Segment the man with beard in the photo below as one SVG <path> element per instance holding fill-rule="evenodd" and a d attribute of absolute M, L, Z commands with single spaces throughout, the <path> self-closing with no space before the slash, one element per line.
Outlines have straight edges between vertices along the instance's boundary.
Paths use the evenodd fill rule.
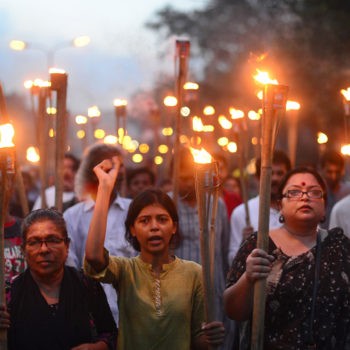
<path fill-rule="evenodd" d="M 77 171 L 79 167 L 80 161 L 73 154 L 69 153 L 65 153 L 63 163 L 63 211 L 64 211 L 71 206 L 77 203 L 74 190 L 75 176 Z M 45 191 L 45 196 L 47 207 L 48 208 L 54 207 L 55 203 L 55 186 L 49 186 Z M 33 206 L 32 210 L 34 210 L 42 208 L 42 201 L 40 195 L 36 200 Z"/>
<path fill-rule="evenodd" d="M 179 246 L 175 249 L 174 254 L 178 257 L 183 259 L 201 263 L 200 240 L 199 220 L 196 195 L 195 190 L 195 169 L 193 156 L 188 148 L 182 147 L 179 152 L 178 198 L 177 205 L 179 220 L 179 231 L 181 235 L 181 240 Z M 217 214 L 215 225 L 215 254 L 214 277 L 215 299 L 216 314 L 214 318 L 223 322 L 226 330 L 226 336 L 224 345 L 218 349 L 232 349 L 234 337 L 234 322 L 230 320 L 224 315 L 222 297 L 225 286 L 225 278 L 228 271 L 227 258 L 229 235 L 229 225 L 225 203 L 219 198 Z"/>
<path fill-rule="evenodd" d="M 76 175 L 75 188 L 77 196 L 82 201 L 64 211 L 64 218 L 66 222 L 68 233 L 71 240 L 66 264 L 78 268 L 82 268 L 86 242 L 90 223 L 94 209 L 98 186 L 98 180 L 93 170 L 94 167 L 105 159 L 109 159 L 115 156 L 122 158 L 121 150 L 116 146 L 102 143 L 97 143 L 88 148 L 85 152 L 80 166 Z M 115 189 L 111 197 L 107 220 L 107 224 L 105 246 L 111 254 L 118 256 L 132 257 L 136 255 L 136 251 L 132 247 L 125 239 L 125 226 L 124 224 L 131 199 L 121 197 L 118 193 L 120 190 L 124 172 L 124 168 L 121 164 L 121 169 L 115 184 Z M 115 290 L 111 284 L 103 284 L 104 289 L 113 315 L 117 323 L 118 317 L 117 296 Z"/>
<path fill-rule="evenodd" d="M 259 195 L 247 201 L 250 215 L 251 226 L 247 227 L 245 217 L 246 217 L 244 203 L 234 209 L 231 215 L 230 224 L 231 233 L 229 246 L 228 261 L 230 266 L 241 244 L 249 235 L 258 230 L 259 210 Z M 279 220 L 278 191 L 279 186 L 284 176 L 291 168 L 291 163 L 289 158 L 283 151 L 275 150 L 273 154 L 272 164 L 271 187 L 270 217 L 269 224 L 270 229 L 281 227 L 282 224 Z M 260 179 L 261 163 L 260 157 L 256 162 L 256 176 L 258 180 Z"/>

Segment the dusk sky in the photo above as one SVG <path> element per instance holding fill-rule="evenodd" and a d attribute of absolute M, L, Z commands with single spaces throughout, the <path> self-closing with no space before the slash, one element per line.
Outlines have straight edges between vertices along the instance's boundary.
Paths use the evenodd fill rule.
<path fill-rule="evenodd" d="M 156 74 L 162 69 L 170 72 L 174 70 L 174 55 L 175 37 L 163 43 L 153 32 L 144 27 L 144 23 L 152 18 L 156 11 L 171 1 L 166 0 L 129 0 L 125 1 L 107 0 L 96 1 L 88 0 L 62 0 L 58 1 L 46 0 L 0 0 L 0 79 L 6 94 L 16 91 L 26 93 L 23 84 L 24 80 L 38 78 L 47 79 L 47 52 L 59 45 L 67 46 L 71 39 L 81 35 L 88 35 L 91 39 L 90 45 L 83 48 L 67 48 L 55 50 L 55 66 L 66 70 L 68 74 L 68 107 L 75 113 L 83 114 L 88 107 L 95 104 L 102 109 L 112 105 L 114 97 L 127 98 L 136 91 L 150 87 Z M 177 0 L 172 2 L 173 7 L 183 10 L 191 10 L 205 6 L 206 0 Z M 7 45 L 11 39 L 20 39 L 29 43 L 32 48 L 21 52 L 11 51 Z M 157 55 L 161 48 L 170 54 L 160 61 Z"/>

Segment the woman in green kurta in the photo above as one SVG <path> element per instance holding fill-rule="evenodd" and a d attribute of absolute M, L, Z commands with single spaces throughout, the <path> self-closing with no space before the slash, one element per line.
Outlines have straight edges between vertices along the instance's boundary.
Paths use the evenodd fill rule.
<path fill-rule="evenodd" d="M 169 196 L 158 190 L 147 190 L 136 197 L 130 206 L 126 221 L 127 237 L 136 250 L 140 250 L 140 255 L 134 258 L 112 257 L 103 247 L 104 243 L 109 200 L 120 165 L 118 157 L 111 160 L 104 160 L 93 169 L 99 180 L 99 184 L 95 207 L 86 244 L 85 271 L 91 276 L 102 282 L 112 283 L 118 292 L 119 322 L 118 350 L 164 349 L 168 350 L 207 349 L 209 345 L 220 345 L 224 338 L 224 327 L 220 321 L 205 323 L 201 266 L 195 263 L 177 258 L 170 253 L 171 243 L 178 238 L 177 226 L 178 220 L 176 208 Z"/>

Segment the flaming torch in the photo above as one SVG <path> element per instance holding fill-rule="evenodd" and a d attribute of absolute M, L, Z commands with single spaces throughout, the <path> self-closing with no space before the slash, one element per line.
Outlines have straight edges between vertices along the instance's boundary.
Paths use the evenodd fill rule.
<path fill-rule="evenodd" d="M 350 113 L 350 88 L 349 86 L 346 90 L 344 89 L 341 90 L 341 93 L 343 97 L 344 113 L 344 117 L 345 135 L 345 143 L 349 142 L 348 141 L 348 125 L 347 118 L 349 117 Z"/>
<path fill-rule="evenodd" d="M 288 100 L 286 104 L 286 110 L 287 110 L 290 117 L 288 123 L 288 146 L 289 154 L 292 166 L 295 166 L 296 160 L 296 150 L 298 134 L 297 129 L 298 131 L 298 111 L 300 108 L 300 104 L 297 102 Z"/>
<path fill-rule="evenodd" d="M 176 40 L 176 55 L 178 59 L 179 64 L 177 78 L 176 86 L 177 92 L 177 111 L 175 133 L 175 138 L 173 160 L 173 198 L 176 205 L 177 205 L 178 193 L 178 182 L 179 164 L 179 160 L 178 155 L 180 147 L 181 123 L 181 109 L 183 105 L 183 87 L 186 80 L 187 70 L 187 61 L 189 56 L 190 48 L 190 42 L 187 40 Z"/>
<path fill-rule="evenodd" d="M 272 80 L 266 72 L 257 71 L 259 72 L 254 78 L 264 85 L 262 105 L 263 109 L 262 126 L 261 163 L 261 171 L 259 195 L 259 211 L 258 230 L 257 247 L 266 251 L 268 250 L 269 224 L 269 220 L 271 189 L 272 161 L 272 156 L 278 129 L 278 117 L 281 112 L 285 112 L 288 88 L 288 86 L 278 84 L 277 80 Z M 254 290 L 253 322 L 252 327 L 252 350 L 263 350 L 264 332 L 265 304 L 266 300 L 266 280 L 260 280 L 255 283 Z"/>
<path fill-rule="evenodd" d="M 56 130 L 56 142 L 55 165 L 56 176 L 55 177 L 55 206 L 57 210 L 62 211 L 63 205 L 63 166 L 64 154 L 66 150 L 66 141 L 67 119 L 66 101 L 67 95 L 67 83 L 68 77 L 66 73 L 62 70 L 54 69 L 50 69 L 51 90 L 56 91 L 57 95 L 57 107 Z"/>
<path fill-rule="evenodd" d="M 124 137 L 126 134 L 126 119 L 127 115 L 126 111 L 127 105 L 127 100 L 123 99 L 115 99 L 113 103 L 115 108 L 116 124 L 116 135 L 118 138 L 120 144 L 122 145 L 123 143 Z"/>
<path fill-rule="evenodd" d="M 0 135 L 0 210 L 0 276 L 0 305 L 6 305 L 5 293 L 4 260 L 4 228 L 5 220 L 9 198 L 9 180 L 12 180 L 15 175 L 15 149 L 13 141 L 14 131 L 13 126 L 10 124 L 6 108 L 5 98 L 3 92 L 1 84 L 0 85 L 0 110 L 1 114 Z M 0 331 L 0 349 L 7 349 L 7 334 L 6 330 L 2 329 Z"/>
<path fill-rule="evenodd" d="M 198 210 L 200 229 L 201 259 L 203 275 L 203 281 L 207 322 L 215 321 L 215 308 L 214 297 L 215 293 L 214 282 L 214 265 L 215 243 L 215 226 L 218 198 L 219 185 L 218 180 L 218 172 L 217 163 L 212 161 L 211 155 L 204 149 L 198 150 L 190 147 L 196 166 L 195 179 L 196 195 L 198 206 Z"/>

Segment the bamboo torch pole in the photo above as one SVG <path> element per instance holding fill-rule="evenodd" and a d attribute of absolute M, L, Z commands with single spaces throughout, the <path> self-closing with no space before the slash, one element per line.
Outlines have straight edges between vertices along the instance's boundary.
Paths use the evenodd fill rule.
<path fill-rule="evenodd" d="M 7 112 L 5 98 L 1 83 L 0 85 L 0 160 L 0 304 L 6 307 L 4 265 L 4 227 L 8 204 L 9 198 L 9 185 L 15 174 L 15 149 L 12 140 L 14 133 L 13 127 L 10 122 Z M 7 331 L 4 329 L 0 329 L 0 350 L 7 350 Z"/>
<path fill-rule="evenodd" d="M 63 164 L 64 156 L 66 149 L 66 139 L 67 117 L 66 103 L 67 91 L 67 74 L 61 70 L 51 69 L 50 72 L 51 90 L 57 91 L 57 107 L 56 130 L 56 139 L 55 162 L 55 206 L 57 210 L 62 211 L 63 205 Z"/>
<path fill-rule="evenodd" d="M 208 159 L 204 161 L 211 161 L 211 156 L 206 151 L 202 149 L 201 153 L 194 156 L 196 164 L 195 180 L 196 196 L 197 200 L 200 231 L 201 263 L 202 267 L 205 307 L 207 323 L 216 320 L 215 295 L 214 278 L 215 254 L 215 227 L 218 199 L 219 184 L 218 179 L 218 170 L 216 162 L 204 163 L 198 163 L 204 160 L 199 158 L 204 154 Z M 209 348 L 213 350 L 217 348 L 212 346 Z"/>
<path fill-rule="evenodd" d="M 179 164 L 179 160 L 178 155 L 180 147 L 181 123 L 181 110 L 183 103 L 183 87 L 185 83 L 186 79 L 187 71 L 187 63 L 189 55 L 190 49 L 190 42 L 187 40 L 176 40 L 176 46 L 177 56 L 179 59 L 179 63 L 177 79 L 176 87 L 177 93 L 177 113 L 176 117 L 175 138 L 173 160 L 173 199 L 176 205 L 178 200 L 178 184 Z"/>
<path fill-rule="evenodd" d="M 41 187 L 40 191 L 41 201 L 41 208 L 47 208 L 47 203 L 46 194 L 45 190 L 47 186 L 47 150 L 48 146 L 47 143 L 48 123 L 46 109 L 46 103 L 49 93 L 48 86 L 42 86 L 40 88 L 38 102 L 38 120 L 39 128 L 41 131 L 39 134 L 39 140 L 38 140 L 40 156 L 40 177 Z"/>
<path fill-rule="evenodd" d="M 259 209 L 258 232 L 257 247 L 268 252 L 269 222 L 271 187 L 272 163 L 272 155 L 276 138 L 278 126 L 278 112 L 282 110 L 285 111 L 286 97 L 288 90 L 288 86 L 280 85 L 267 84 L 264 86 L 263 107 L 262 131 L 261 166 L 261 171 L 259 197 Z M 266 303 L 266 279 L 255 282 L 254 289 L 253 317 L 252 332 L 252 350 L 262 350 L 264 343 L 265 301 Z"/>

